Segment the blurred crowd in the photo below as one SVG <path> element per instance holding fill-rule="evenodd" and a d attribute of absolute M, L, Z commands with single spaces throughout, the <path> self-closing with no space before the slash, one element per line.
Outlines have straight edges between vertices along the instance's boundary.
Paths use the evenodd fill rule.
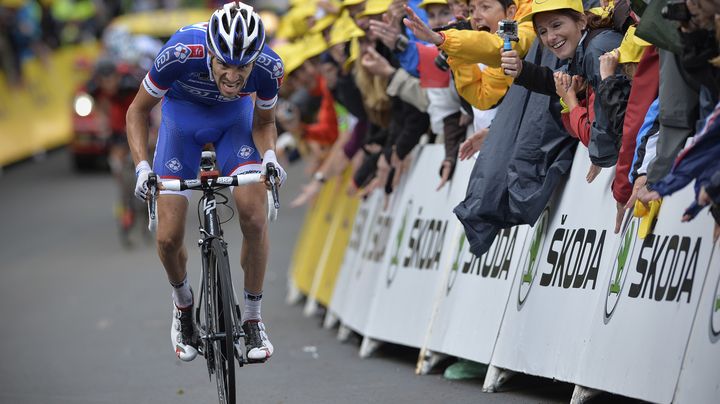
<path fill-rule="evenodd" d="M 222 1 L 198 0 L 139 0 L 135 1 L 121 0 L 0 0 L 0 71 L 5 75 L 7 83 L 20 87 L 23 83 L 22 72 L 22 63 L 29 58 L 37 57 L 47 66 L 49 52 L 63 46 L 101 39 L 105 29 L 115 17 L 124 14 L 159 9 L 173 9 L 189 7 L 215 8 Z"/>
<path fill-rule="evenodd" d="M 285 77 L 277 114 L 281 133 L 278 146 L 309 161 L 307 175 L 312 178 L 292 204 L 299 205 L 310 201 L 327 179 L 353 167 L 352 191 L 362 196 L 378 188 L 390 195 L 408 168 L 413 149 L 424 142 L 443 143 L 446 151 L 435 181 L 428 179 L 428 192 L 441 189 L 452 177 L 459 160 L 476 158 L 465 199 L 453 210 L 465 227 L 472 252 L 478 256 L 487 251 L 499 229 L 535 222 L 570 169 L 579 142 L 585 146 L 592 164 L 586 178 L 590 184 L 603 169 L 615 173 L 610 191 L 617 205 L 614 231 L 619 232 L 630 211 L 642 219 L 641 237 L 650 232 L 663 198 L 694 182 L 697 200 L 689 201 L 683 220 L 690 220 L 708 205 L 716 223 L 720 223 L 720 130 L 718 98 L 718 44 L 716 25 L 720 29 L 720 0 L 618 0 L 598 3 L 588 0 L 316 0 L 290 2 L 290 9 L 281 17 L 273 46 L 285 63 Z"/>

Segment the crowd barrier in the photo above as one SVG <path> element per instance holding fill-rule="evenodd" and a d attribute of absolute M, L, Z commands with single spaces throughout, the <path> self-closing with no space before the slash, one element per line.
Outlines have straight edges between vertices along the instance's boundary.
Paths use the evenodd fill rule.
<path fill-rule="evenodd" d="M 0 73 L 0 167 L 37 155 L 42 154 L 49 150 L 66 144 L 71 140 L 72 130 L 72 96 L 77 89 L 88 77 L 99 51 L 98 45 L 94 43 L 78 46 L 68 46 L 57 51 L 50 55 L 47 65 L 43 65 L 39 60 L 33 59 L 24 64 L 23 69 L 24 84 L 8 83 Z"/>
<path fill-rule="evenodd" d="M 483 387 L 492 392 L 510 372 L 520 372 L 576 384 L 572 400 L 577 402 L 603 391 L 659 403 L 689 403 L 716 402 L 720 388 L 720 262 L 712 237 L 713 221 L 706 211 L 690 223 L 680 223 L 681 214 L 694 197 L 691 186 L 664 200 L 653 233 L 642 239 L 637 236 L 640 220 L 627 213 L 620 234 L 613 233 L 616 208 L 610 190 L 613 170 L 604 169 L 591 185 L 584 180 L 590 164 L 585 147 L 579 146 L 571 173 L 534 226 L 519 226 L 500 231 L 488 253 L 478 258 L 469 253 L 462 227 L 451 210 L 464 196 L 473 161 L 459 163 L 452 183 L 435 193 L 438 166 L 444 157 L 443 145 L 425 145 L 414 155 L 412 167 L 387 203 L 381 191 L 372 194 L 357 206 L 351 237 L 345 247 L 335 284 L 324 282 L 320 288 L 330 298 L 327 315 L 364 337 L 359 354 L 367 357 L 380 342 L 390 342 L 420 348 L 419 370 L 427 369 L 440 355 L 451 355 L 491 365 Z M 329 183 L 308 217 L 306 228 L 325 206 L 340 215 L 351 213 L 321 199 L 340 196 Z M 298 259 L 307 240 L 300 239 L 291 269 L 304 268 L 312 278 L 337 269 L 326 267 L 314 273 Z M 338 238 L 325 227 L 315 240 L 328 248 L 341 248 Z"/>

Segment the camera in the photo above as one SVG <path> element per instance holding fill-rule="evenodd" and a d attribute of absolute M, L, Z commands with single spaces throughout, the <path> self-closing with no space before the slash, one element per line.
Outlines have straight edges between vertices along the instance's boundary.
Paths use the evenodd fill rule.
<path fill-rule="evenodd" d="M 432 30 L 436 32 L 443 31 L 451 29 L 464 30 L 473 30 L 469 19 L 463 19 L 434 29 Z M 449 64 L 447 62 L 448 55 L 444 52 L 440 51 L 439 55 L 434 59 L 435 65 L 440 69 L 446 72 L 449 68 Z"/>
<path fill-rule="evenodd" d="M 691 16 L 688 8 L 684 0 L 670 0 L 665 7 L 662 8 L 661 13 L 662 17 L 668 20 L 682 22 L 686 22 L 690 20 Z"/>
<path fill-rule="evenodd" d="M 458 20 L 449 24 L 433 29 L 433 31 L 437 32 L 442 31 L 453 29 L 462 30 L 473 30 L 469 19 L 464 19 L 462 20 Z"/>
<path fill-rule="evenodd" d="M 501 37 L 505 39 L 506 38 L 511 41 L 519 41 L 518 32 L 518 26 L 517 21 L 504 19 L 499 22 L 498 27 L 497 34 Z"/>

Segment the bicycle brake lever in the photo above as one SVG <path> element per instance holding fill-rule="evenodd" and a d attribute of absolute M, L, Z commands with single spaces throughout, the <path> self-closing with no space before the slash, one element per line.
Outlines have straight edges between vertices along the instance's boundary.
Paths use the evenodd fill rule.
<path fill-rule="evenodd" d="M 148 230 L 154 233 L 157 227 L 156 203 L 157 181 L 157 177 L 155 173 L 150 173 L 147 182 L 150 193 L 148 204 L 148 215 L 149 219 L 148 224 Z"/>
<path fill-rule="evenodd" d="M 270 183 L 273 200 L 275 209 L 280 209 L 279 195 L 277 183 L 279 176 L 274 164 L 268 162 L 267 167 L 267 178 Z"/>

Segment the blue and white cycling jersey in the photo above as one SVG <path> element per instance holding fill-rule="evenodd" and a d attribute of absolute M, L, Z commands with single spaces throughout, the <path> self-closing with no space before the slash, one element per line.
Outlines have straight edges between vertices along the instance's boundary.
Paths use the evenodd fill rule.
<path fill-rule="evenodd" d="M 265 46 L 238 97 L 230 98 L 222 96 L 212 76 L 206 41 L 206 22 L 180 28 L 168 41 L 158 55 L 151 69 L 143 80 L 143 87 L 153 96 L 162 98 L 162 117 L 152 169 L 163 179 L 173 178 L 188 179 L 197 177 L 201 151 L 208 142 L 215 146 L 217 165 L 223 175 L 233 175 L 241 172 L 261 170 L 262 151 L 257 149 L 253 139 L 252 126 L 254 111 L 251 94 L 256 93 L 255 108 L 267 110 L 274 107 L 284 72 L 282 60 L 273 50 Z"/>
<path fill-rule="evenodd" d="M 159 98 L 166 96 L 171 98 L 209 105 L 216 105 L 220 103 L 236 102 L 241 98 L 256 92 L 256 107 L 263 109 L 272 108 L 276 103 L 278 90 L 282 82 L 284 72 L 282 60 L 273 50 L 265 46 L 238 98 L 228 98 L 221 95 L 212 76 L 209 56 L 206 44 L 206 23 L 199 23 L 181 28 L 171 37 L 157 56 L 152 68 L 143 81 L 144 88 L 152 95 Z"/>

